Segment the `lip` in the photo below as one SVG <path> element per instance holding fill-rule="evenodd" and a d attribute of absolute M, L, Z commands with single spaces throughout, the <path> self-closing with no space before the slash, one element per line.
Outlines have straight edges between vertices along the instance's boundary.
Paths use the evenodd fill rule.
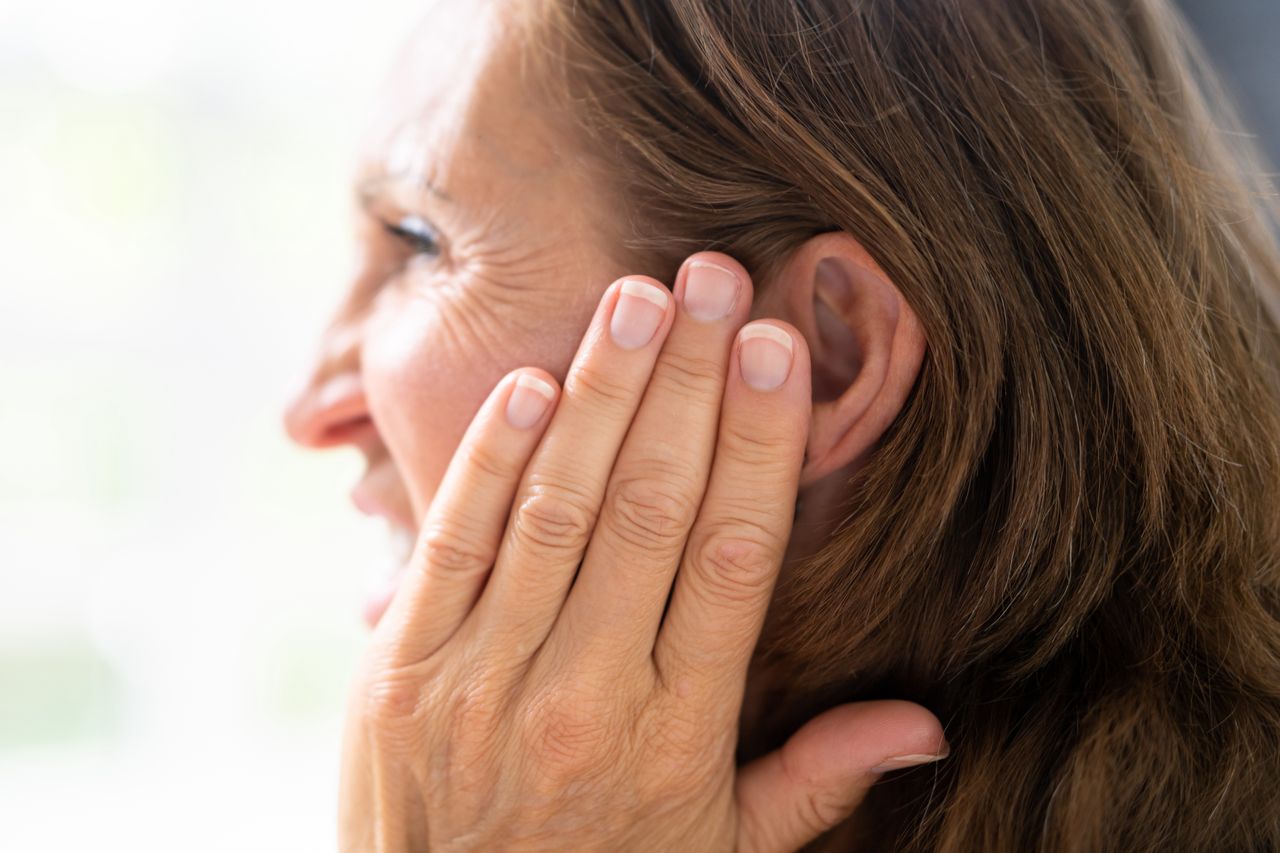
<path fill-rule="evenodd" d="M 416 529 L 416 523 L 397 506 L 398 502 L 388 498 L 388 492 L 398 487 L 398 476 L 391 465 L 385 464 L 370 467 L 351 490 L 350 497 L 357 510 L 367 516 L 384 518 L 391 524 L 411 531 Z"/>

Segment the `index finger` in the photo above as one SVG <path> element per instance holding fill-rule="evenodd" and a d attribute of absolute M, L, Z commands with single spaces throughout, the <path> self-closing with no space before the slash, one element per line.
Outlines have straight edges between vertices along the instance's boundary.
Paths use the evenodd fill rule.
<path fill-rule="evenodd" d="M 786 323 L 771 320 L 753 322 L 740 329 L 731 357 L 713 466 L 702 506 L 679 567 L 670 605 L 654 648 L 654 662 L 664 682 L 683 697 L 695 692 L 741 690 L 791 532 L 799 477 L 808 433 L 811 404 L 809 354 L 803 337 Z"/>
<path fill-rule="evenodd" d="M 495 387 L 472 420 L 432 501 L 406 574 L 375 631 L 395 648 L 394 660 L 407 663 L 425 659 L 455 633 L 488 580 L 518 480 L 548 422 L 558 396 L 554 379 L 543 370 L 525 368 L 508 374 Z"/>

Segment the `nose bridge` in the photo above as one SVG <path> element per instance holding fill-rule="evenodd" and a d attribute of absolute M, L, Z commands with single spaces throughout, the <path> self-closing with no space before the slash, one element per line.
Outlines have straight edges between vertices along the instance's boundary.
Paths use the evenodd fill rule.
<path fill-rule="evenodd" d="M 322 335 L 312 370 L 285 410 L 284 423 L 286 431 L 295 442 L 308 447 L 326 446 L 325 436 L 330 427 L 365 415 L 365 405 L 360 373 L 363 317 L 361 312 L 342 310 Z"/>
<path fill-rule="evenodd" d="M 363 316 L 355 312 L 343 311 L 326 329 L 321 338 L 320 349 L 316 367 L 316 376 L 321 378 L 339 373 L 352 372 L 358 373 L 360 369 L 360 356 L 363 334 Z"/>

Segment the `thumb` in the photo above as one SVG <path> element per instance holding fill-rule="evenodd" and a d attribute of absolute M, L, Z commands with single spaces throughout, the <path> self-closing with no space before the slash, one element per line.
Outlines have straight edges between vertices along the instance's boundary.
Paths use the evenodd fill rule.
<path fill-rule="evenodd" d="M 802 726 L 781 748 L 746 765 L 738 772 L 735 788 L 739 810 L 739 848 L 752 853 L 769 853 L 796 850 L 849 817 L 881 775 L 890 770 L 922 764 L 945 757 L 949 751 L 939 720 L 922 706 L 903 701 L 880 700 L 843 705 L 822 713 Z"/>

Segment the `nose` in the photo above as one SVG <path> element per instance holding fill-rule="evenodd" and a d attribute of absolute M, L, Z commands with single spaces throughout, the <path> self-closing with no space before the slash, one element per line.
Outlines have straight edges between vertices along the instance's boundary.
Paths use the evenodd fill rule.
<path fill-rule="evenodd" d="M 334 328 L 326 335 L 320 356 L 312 373 L 287 406 L 284 415 L 285 430 L 292 440 L 304 447 L 316 449 L 355 443 L 376 432 L 370 418 L 359 362 L 359 345 L 354 336 Z"/>

